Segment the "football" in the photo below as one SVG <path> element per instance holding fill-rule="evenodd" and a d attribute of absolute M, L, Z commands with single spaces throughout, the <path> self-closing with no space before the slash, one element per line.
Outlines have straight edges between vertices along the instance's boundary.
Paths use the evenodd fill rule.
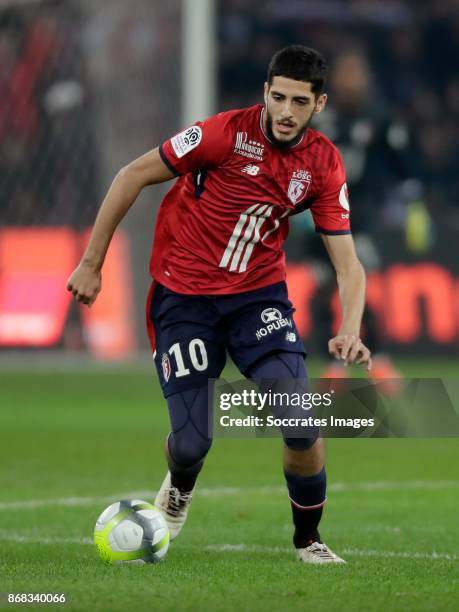
<path fill-rule="evenodd" d="M 97 520 L 94 531 L 94 542 L 101 558 L 107 565 L 123 563 L 156 563 L 163 559 L 167 552 L 169 545 L 169 531 L 166 521 L 155 506 L 142 500 L 123 500 L 112 504 L 104 510 Z"/>

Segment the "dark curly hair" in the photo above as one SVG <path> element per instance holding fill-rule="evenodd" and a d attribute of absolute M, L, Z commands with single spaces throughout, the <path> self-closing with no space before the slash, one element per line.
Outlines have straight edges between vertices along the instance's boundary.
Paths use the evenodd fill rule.
<path fill-rule="evenodd" d="M 291 45 L 280 50 L 275 53 L 270 62 L 268 69 L 267 79 L 268 85 L 271 85 L 274 77 L 280 76 L 300 81 L 310 82 L 312 91 L 317 95 L 323 91 L 325 84 L 328 71 L 328 67 L 324 58 L 317 50 L 301 45 Z"/>

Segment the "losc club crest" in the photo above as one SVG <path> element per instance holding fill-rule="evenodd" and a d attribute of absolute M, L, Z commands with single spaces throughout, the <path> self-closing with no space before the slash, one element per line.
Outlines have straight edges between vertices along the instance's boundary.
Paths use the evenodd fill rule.
<path fill-rule="evenodd" d="M 296 205 L 300 203 L 306 196 L 308 192 L 310 185 L 312 181 L 312 176 L 310 172 L 305 170 L 298 170 L 293 172 L 288 189 L 288 197 L 293 204 Z"/>
<path fill-rule="evenodd" d="M 167 383 L 170 377 L 172 371 L 170 359 L 166 352 L 162 356 L 161 361 L 163 376 L 166 383 Z"/>

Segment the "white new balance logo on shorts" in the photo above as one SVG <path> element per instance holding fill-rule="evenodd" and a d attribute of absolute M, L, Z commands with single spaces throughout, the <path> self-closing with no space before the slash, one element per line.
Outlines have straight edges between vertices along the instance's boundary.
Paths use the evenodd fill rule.
<path fill-rule="evenodd" d="M 260 170 L 259 166 L 249 164 L 243 168 L 242 171 L 252 176 L 257 176 Z"/>

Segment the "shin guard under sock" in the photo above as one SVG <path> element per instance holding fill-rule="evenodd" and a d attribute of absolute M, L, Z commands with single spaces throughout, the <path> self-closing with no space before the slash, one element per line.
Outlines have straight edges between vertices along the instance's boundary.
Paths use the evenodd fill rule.
<path fill-rule="evenodd" d="M 305 476 L 284 472 L 288 488 L 291 505 L 293 522 L 295 527 L 293 540 L 296 548 L 303 548 L 315 541 L 320 541 L 320 536 L 318 530 L 318 526 L 321 519 L 323 509 L 326 499 L 326 473 L 324 467 L 319 474 L 312 476 Z"/>

